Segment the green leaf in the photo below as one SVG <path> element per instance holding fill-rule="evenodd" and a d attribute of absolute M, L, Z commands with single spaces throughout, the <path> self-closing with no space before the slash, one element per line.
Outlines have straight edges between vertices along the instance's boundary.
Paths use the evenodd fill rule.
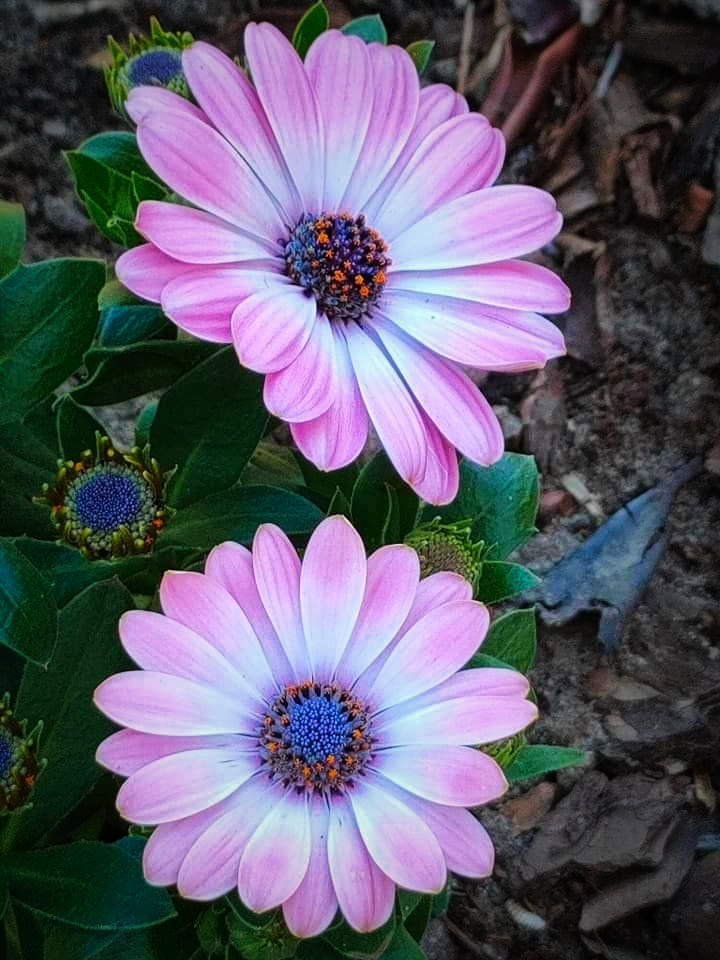
<path fill-rule="evenodd" d="M 25 215 L 22 205 L 6 201 L 0 200 L 0 279 L 11 272 L 19 265 L 25 245 Z"/>
<path fill-rule="evenodd" d="M 354 487 L 358 477 L 358 468 L 355 462 L 343 468 L 331 471 L 322 471 L 304 457 L 297 451 L 292 451 L 301 471 L 306 486 L 311 493 L 319 495 L 315 498 L 318 503 L 327 503 L 332 497 L 338 488 L 344 493 L 346 497 L 351 498 Z"/>
<path fill-rule="evenodd" d="M 72 844 L 8 855 L 4 860 L 4 867 L 12 897 L 45 917 L 78 927 L 95 930 L 131 930 L 142 929 L 162 922 L 175 914 L 170 897 L 165 890 L 145 884 L 138 859 L 120 846 L 90 841 L 80 841 Z"/>
<path fill-rule="evenodd" d="M 399 542 L 415 525 L 419 502 L 417 496 L 401 480 L 392 466 L 384 451 L 379 451 L 361 470 L 352 493 L 351 502 L 353 523 L 363 538 L 368 552 L 388 542 Z"/>
<path fill-rule="evenodd" d="M 5 944 L 0 937 L 0 949 L 5 948 L 5 952 L 1 955 L 8 960 L 50 960 L 45 951 L 43 927 L 37 914 L 19 902 L 10 900 L 4 917 L 5 937 Z"/>
<path fill-rule="evenodd" d="M 128 662 L 118 640 L 118 621 L 121 614 L 133 607 L 132 597 L 124 586 L 115 580 L 93 585 L 81 593 L 61 610 L 58 620 L 58 638 L 48 669 L 44 670 L 30 665 L 26 667 L 15 708 L 18 715 L 28 718 L 31 724 L 40 720 L 44 722 L 41 753 L 47 760 L 47 768 L 37 782 L 33 796 L 33 808 L 13 818 L 8 830 L 14 846 L 29 846 L 37 843 L 92 789 L 102 775 L 101 768 L 95 763 L 94 756 L 98 743 L 115 729 L 93 704 L 92 695 L 99 683 L 111 674 L 127 668 Z"/>
<path fill-rule="evenodd" d="M 173 341 L 157 340 L 125 347 L 95 348 L 87 352 L 84 358 L 89 378 L 71 393 L 79 403 L 90 405 L 114 404 L 169 385 L 177 381 L 181 376 L 219 350 L 217 344 L 191 341 Z"/>
<path fill-rule="evenodd" d="M 47 586 L 35 567 L 6 539 L 0 542 L 0 642 L 33 663 L 45 667 L 49 661 L 56 640 L 56 606 Z"/>
<path fill-rule="evenodd" d="M 422 76 L 426 70 L 435 45 L 435 41 L 427 40 L 421 40 L 409 44 L 406 48 L 407 53 L 411 56 L 419 76 Z"/>
<path fill-rule="evenodd" d="M 144 406 L 137 418 L 135 424 L 135 444 L 141 448 L 146 446 L 150 441 L 150 432 L 155 415 L 157 411 L 158 401 L 154 400 Z"/>
<path fill-rule="evenodd" d="M 166 193 L 140 155 L 134 135 L 126 133 L 107 133 L 97 135 L 84 143 L 78 150 L 65 152 L 65 157 L 72 173 L 77 195 L 85 205 L 91 220 L 106 237 L 123 246 L 135 246 L 144 240 L 135 230 L 133 224 L 139 199 L 161 199 Z M 139 184 L 145 184 L 144 189 L 138 190 Z"/>
<path fill-rule="evenodd" d="M 469 668 L 488 667 L 508 669 L 509 665 L 504 661 L 495 657 L 487 655 L 481 652 L 476 652 L 467 664 L 464 669 Z"/>
<path fill-rule="evenodd" d="M 163 546 L 178 544 L 205 550 L 224 540 L 234 540 L 248 544 L 260 523 L 275 522 L 289 535 L 308 535 L 323 518 L 323 513 L 313 504 L 302 496 L 284 489 L 267 486 L 244 486 L 217 493 L 177 512 L 162 535 Z"/>
<path fill-rule="evenodd" d="M 45 397 L 79 367 L 84 352 L 92 341 L 97 325 L 97 296 L 104 282 L 105 266 L 99 260 L 61 259 L 18 268 L 0 282 L 0 396 L 4 397 L 0 410 L 0 424 L 21 419 L 33 404 Z"/>
<path fill-rule="evenodd" d="M 352 511 L 350 502 L 341 489 L 337 487 L 326 512 L 328 516 L 337 515 L 342 515 L 352 520 Z"/>
<path fill-rule="evenodd" d="M 233 348 L 226 348 L 215 354 L 179 379 L 160 399 L 150 430 L 150 443 L 153 455 L 165 469 L 176 468 L 170 482 L 167 499 L 172 508 L 181 508 L 229 487 L 236 482 L 265 431 L 268 415 L 262 402 L 262 378 L 239 365 Z"/>
<path fill-rule="evenodd" d="M 386 950 L 381 955 L 380 960 L 425 960 L 425 954 L 405 926 L 398 926 L 392 939 Z"/>
<path fill-rule="evenodd" d="M 14 541 L 14 545 L 33 565 L 43 578 L 58 608 L 62 607 L 85 589 L 95 583 L 109 580 L 116 576 L 125 582 L 150 565 L 152 561 L 147 555 L 132 556 L 117 560 L 108 561 L 104 560 L 89 561 L 76 549 L 64 543 L 46 541 L 20 537 Z"/>
<path fill-rule="evenodd" d="M 357 18 L 344 25 L 341 29 L 344 34 L 358 36 L 367 43 L 377 42 L 385 45 L 388 41 L 387 31 L 381 18 L 378 14 L 372 14 Z"/>
<path fill-rule="evenodd" d="M 97 161 L 122 174 L 129 177 L 134 173 L 152 180 L 156 180 L 155 174 L 143 158 L 137 145 L 135 134 L 125 131 L 103 132 L 93 136 L 81 144 L 78 152 Z"/>
<path fill-rule="evenodd" d="M 485 561 L 483 565 L 475 598 L 486 604 L 494 604 L 523 593 L 540 582 L 539 578 L 524 567 L 518 564 L 501 561 Z"/>
<path fill-rule="evenodd" d="M 500 617 L 493 622 L 481 649 L 483 654 L 495 657 L 524 674 L 530 670 L 534 662 L 536 653 L 536 624 L 534 608 L 512 611 Z"/>
<path fill-rule="evenodd" d="M 489 467 L 481 467 L 464 460 L 460 463 L 460 490 L 455 500 L 446 507 L 426 507 L 423 518 L 430 520 L 435 515 L 450 520 L 471 518 L 473 522 L 473 537 L 492 548 L 491 559 L 501 560 L 534 535 L 539 491 L 538 469 L 533 457 L 507 452 L 500 461 Z"/>
<path fill-rule="evenodd" d="M 57 403 L 56 410 L 57 435 L 60 453 L 62 458 L 68 460 L 76 460 L 83 451 L 88 450 L 94 451 L 96 443 L 96 433 L 106 434 L 105 429 L 88 410 L 78 404 L 71 395 L 65 393 Z"/>
<path fill-rule="evenodd" d="M 587 755 L 584 751 L 571 747 L 537 744 L 526 744 L 519 751 L 511 763 L 504 771 L 508 781 L 512 783 L 540 776 L 567 767 L 583 763 L 587 759 Z"/>
<path fill-rule="evenodd" d="M 292 489 L 303 486 L 303 476 L 292 449 L 287 446 L 281 446 L 272 439 L 266 438 L 259 443 L 244 470 L 242 476 L 243 483 L 252 484 L 266 484 L 285 487 Z"/>
<path fill-rule="evenodd" d="M 15 423 L 0 426 L 0 533 L 10 536 L 29 535 L 46 538 L 55 536 L 54 528 L 50 521 L 49 509 L 30 502 L 32 497 L 41 494 L 42 482 L 52 482 L 57 468 L 57 451 L 48 447 L 26 424 Z"/>
<path fill-rule="evenodd" d="M 331 945 L 340 954 L 353 960 L 375 960 L 380 957 L 388 946 L 393 936 L 396 925 L 396 918 L 394 912 L 388 921 L 381 927 L 369 933 L 359 933 L 352 929 L 347 923 L 343 922 L 332 928 L 323 935 L 322 939 Z"/>
<path fill-rule="evenodd" d="M 99 342 L 102 347 L 119 347 L 135 343 L 152 337 L 168 325 L 167 318 L 158 306 L 133 304 L 112 306 L 101 310 L 100 319 Z"/>
<path fill-rule="evenodd" d="M 324 3 L 320 1 L 314 4 L 304 13 L 293 32 L 292 43 L 301 58 L 304 59 L 313 41 L 329 28 L 329 13 Z"/>
<path fill-rule="evenodd" d="M 431 917 L 433 902 L 433 896 L 423 896 L 418 904 L 405 920 L 405 927 L 412 937 L 418 944 L 421 941 Z"/>

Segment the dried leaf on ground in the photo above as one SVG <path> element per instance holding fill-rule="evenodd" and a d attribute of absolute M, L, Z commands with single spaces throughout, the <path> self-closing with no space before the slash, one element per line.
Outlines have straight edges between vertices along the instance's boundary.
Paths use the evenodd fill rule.
<path fill-rule="evenodd" d="M 583 908 L 579 925 L 581 931 L 587 932 L 603 928 L 638 911 L 670 899 L 679 889 L 693 862 L 697 835 L 697 830 L 693 823 L 684 823 L 678 827 L 669 841 L 662 861 L 654 871 L 636 871 L 616 882 L 611 883 L 586 902 Z"/>
<path fill-rule="evenodd" d="M 600 612 L 598 636 L 606 652 L 612 653 L 619 643 L 626 620 L 640 600 L 669 539 L 666 523 L 671 504 L 677 489 L 699 472 L 703 461 L 697 458 L 678 469 L 665 481 L 631 501 L 615 513 L 583 544 L 554 567 L 534 594 L 540 605 L 541 618 L 549 625 L 563 625 L 582 612 Z"/>
<path fill-rule="evenodd" d="M 567 419 L 563 381 L 556 361 L 551 361 L 533 380 L 528 394 L 522 403 L 520 412 L 526 427 L 524 446 L 525 452 L 533 452 L 542 473 L 547 472 L 555 462 L 558 450 L 563 444 L 567 428 Z"/>
<path fill-rule="evenodd" d="M 637 773 L 610 781 L 599 771 L 589 771 L 573 789 L 541 822 L 538 831 L 519 865 L 523 880 L 531 881 L 565 867 L 582 867 L 608 873 L 634 866 L 657 867 L 662 861 L 668 840 L 678 824 L 684 797 L 677 792 L 669 779 L 658 780 Z"/>

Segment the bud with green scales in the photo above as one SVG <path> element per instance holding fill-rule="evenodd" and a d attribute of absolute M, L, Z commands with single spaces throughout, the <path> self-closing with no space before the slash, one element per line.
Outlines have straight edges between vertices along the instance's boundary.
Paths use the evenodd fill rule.
<path fill-rule="evenodd" d="M 21 809 L 27 805 L 33 790 L 37 778 L 44 768 L 46 762 L 37 760 L 37 746 L 43 723 L 38 723 L 29 735 L 26 731 L 26 721 L 20 722 L 16 720 L 10 707 L 10 696 L 6 693 L 0 700 L 0 815 L 7 814 Z"/>
<path fill-rule="evenodd" d="M 469 581 L 476 592 L 486 551 L 485 544 L 481 541 L 474 541 L 472 537 L 472 521 L 468 519 L 451 522 L 445 522 L 436 516 L 432 521 L 418 526 L 407 535 L 404 542 L 415 549 L 419 557 L 421 577 L 423 578 L 440 571 L 448 571 L 455 572 Z"/>
<path fill-rule="evenodd" d="M 59 461 L 54 485 L 43 484 L 42 496 L 35 498 L 36 502 L 50 507 L 53 522 L 61 539 L 76 547 L 89 559 L 108 559 L 149 552 L 167 520 L 169 511 L 164 502 L 164 490 L 169 475 L 162 473 L 156 460 L 150 457 L 149 447 L 136 447 L 126 453 L 116 450 L 108 437 L 96 434 L 96 454 L 89 450 L 84 451 L 77 460 Z"/>
<path fill-rule="evenodd" d="M 127 52 L 111 37 L 107 39 L 113 63 L 105 69 L 105 79 L 112 106 L 121 117 L 127 117 L 123 106 L 131 89 L 142 85 L 161 86 L 190 100 L 190 93 L 182 68 L 182 52 L 195 41 L 188 31 L 174 33 L 163 30 L 155 17 L 150 18 L 150 35 L 137 37 L 130 33 Z"/>

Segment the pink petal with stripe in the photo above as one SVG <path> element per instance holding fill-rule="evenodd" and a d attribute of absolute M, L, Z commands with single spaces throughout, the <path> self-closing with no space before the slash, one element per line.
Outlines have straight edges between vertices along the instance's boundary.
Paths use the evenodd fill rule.
<path fill-rule="evenodd" d="M 310 803 L 311 853 L 306 873 L 298 888 L 283 904 L 283 916 L 290 932 L 297 937 L 311 937 L 319 935 L 330 925 L 338 908 L 338 903 L 330 874 L 327 849 L 328 845 L 329 813 L 328 808 L 323 800 Z"/>
<path fill-rule="evenodd" d="M 365 591 L 367 564 L 364 545 L 359 535 L 344 516 L 330 516 L 318 526 L 309 541 L 303 559 L 300 580 L 300 607 L 311 672 L 314 677 L 329 680 L 341 658 L 356 622 Z"/>
<path fill-rule="evenodd" d="M 452 268 L 497 261 L 526 254 L 548 243 L 560 231 L 562 219 L 551 196 L 543 190 L 523 185 L 509 185 L 483 189 L 458 197 L 434 211 L 407 229 L 393 241 L 391 252 L 395 269 L 402 270 Z"/>
<path fill-rule="evenodd" d="M 334 357 L 336 372 L 335 395 L 327 410 L 317 418 L 309 421 L 291 423 L 290 427 L 294 441 L 303 455 L 322 470 L 335 470 L 346 466 L 358 457 L 366 443 L 368 432 L 368 415 L 356 382 L 343 332 L 338 326 L 330 325 L 334 343 Z"/>
<path fill-rule="evenodd" d="M 446 880 L 446 865 L 437 839 L 425 822 L 410 809 L 395 793 L 390 783 L 380 776 L 366 776 L 359 788 L 348 795 L 364 844 L 375 863 L 399 886 L 425 893 L 437 893 L 444 887 Z"/>
<path fill-rule="evenodd" d="M 234 346 L 240 362 L 249 369 L 264 373 L 273 372 L 284 369 L 297 358 L 312 334 L 316 322 L 317 308 L 314 298 L 306 296 L 301 289 L 289 283 L 279 288 L 269 281 L 265 290 L 256 293 L 238 305 L 232 316 L 231 327 Z"/>
<path fill-rule="evenodd" d="M 260 765 L 256 749 L 238 750 L 235 746 L 190 751 L 163 757 L 149 764 L 129 777 L 120 789 L 117 799 L 117 809 L 123 817 L 136 823 L 153 824 L 172 821 L 194 814 L 224 799 L 255 773 Z"/>
<path fill-rule="evenodd" d="M 290 364 L 282 370 L 268 373 L 265 379 L 263 397 L 265 405 L 272 414 L 290 422 L 307 421 L 312 420 L 325 413 L 334 400 L 337 392 L 337 372 L 335 358 L 335 342 L 329 322 L 320 316 L 313 327 L 311 335 L 300 352 Z"/>
<path fill-rule="evenodd" d="M 251 76 L 260 102 L 289 171 L 307 211 L 322 213 L 325 165 L 324 131 L 314 90 L 302 62 L 293 47 L 277 28 L 266 23 L 250 23 L 244 32 L 245 52 Z"/>
<path fill-rule="evenodd" d="M 406 790 L 433 802 L 447 805 L 464 807 L 480 805 L 497 799 L 507 791 L 507 782 L 499 765 L 491 758 L 480 751 L 467 746 L 422 744 L 387 748 L 377 752 L 373 765 L 382 775 Z"/>
<path fill-rule="evenodd" d="M 247 163 L 276 203 L 288 224 L 300 219 L 304 211 L 303 203 L 287 168 L 255 89 L 240 68 L 227 56 L 207 43 L 197 42 L 183 53 L 183 70 L 194 95 L 211 122 L 233 146 Z"/>
<path fill-rule="evenodd" d="M 280 905 L 296 891 L 307 871 L 311 853 L 311 833 L 307 796 L 286 792 L 276 800 L 250 838 L 241 856 L 238 871 L 238 891 L 243 901 L 255 912 L 263 912 Z"/>
<path fill-rule="evenodd" d="M 205 341 L 224 343 L 232 343 L 231 319 L 234 311 L 240 303 L 259 291 L 266 289 L 277 269 L 273 261 L 250 261 L 241 268 L 231 267 L 191 268 L 195 273 L 182 275 L 168 282 L 162 290 L 161 302 L 164 311 L 179 328 Z"/>
<path fill-rule="evenodd" d="M 391 879 L 380 869 L 370 855 L 358 828 L 354 812 L 347 797 L 338 795 L 330 806 L 328 834 L 328 858 L 331 877 L 339 905 L 345 918 L 351 927 L 361 933 L 380 927 L 389 919 L 395 904 L 395 886 Z"/>
<path fill-rule="evenodd" d="M 225 588 L 245 614 L 259 640 L 264 654 L 278 683 L 291 682 L 292 672 L 288 658 L 264 607 L 256 586 L 252 554 L 246 547 L 232 541 L 228 541 L 213 548 L 206 559 L 205 574 Z"/>

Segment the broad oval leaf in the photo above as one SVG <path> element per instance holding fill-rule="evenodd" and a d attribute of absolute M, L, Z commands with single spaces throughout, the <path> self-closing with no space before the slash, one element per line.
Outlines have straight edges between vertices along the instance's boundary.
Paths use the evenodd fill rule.
<path fill-rule="evenodd" d="M 311 45 L 317 37 L 329 28 L 329 14 L 327 8 L 323 2 L 319 0 L 304 13 L 293 32 L 292 43 L 301 58 L 304 59 Z"/>
<path fill-rule="evenodd" d="M 1 540 L 0 545 L 0 642 L 33 663 L 45 668 L 48 664 L 55 644 L 57 628 L 56 606 L 46 583 L 31 562 L 8 540 Z"/>
<path fill-rule="evenodd" d="M 490 550 L 490 560 L 502 560 L 536 533 L 535 520 L 538 505 L 539 485 L 538 471 L 533 457 L 507 452 L 495 465 L 482 467 L 463 459 L 460 464 L 460 486 L 458 495 L 452 503 L 444 507 L 426 507 L 423 519 L 431 520 L 436 515 L 450 521 L 469 518 L 473 520 L 473 539 L 483 541 Z"/>
<path fill-rule="evenodd" d="M 93 348 L 84 356 L 89 378 L 71 392 L 77 403 L 92 405 L 114 404 L 167 386 L 217 351 L 217 344 L 201 342 L 156 340 L 124 347 L 106 348 Z"/>
<path fill-rule="evenodd" d="M 175 915 L 171 899 L 166 890 L 145 884 L 138 858 L 118 845 L 83 840 L 70 844 L 8 855 L 2 862 L 12 898 L 52 920 L 91 930 L 134 930 L 154 926 Z"/>
<path fill-rule="evenodd" d="M 150 427 L 150 444 L 153 455 L 165 469 L 174 469 L 167 494 L 168 503 L 175 508 L 186 506 L 214 493 L 227 489 L 236 482 L 264 433 L 269 418 L 262 402 L 262 377 L 240 366 L 233 350 L 228 347 L 215 354 L 179 379 L 160 399 Z"/>
<path fill-rule="evenodd" d="M 21 419 L 33 404 L 45 397 L 61 384 L 81 365 L 83 355 L 92 341 L 98 322 L 97 298 L 105 277 L 105 266 L 100 260 L 60 259 L 18 268 L 0 283 L 0 424 Z"/>
<path fill-rule="evenodd" d="M 233 540 L 248 544 L 260 524 L 268 522 L 275 523 L 289 535 L 309 535 L 324 516 L 323 512 L 314 504 L 300 495 L 284 489 L 259 484 L 234 488 L 212 495 L 177 512 L 162 534 L 162 547 L 173 545 L 185 546 L 205 550 L 224 540 Z"/>
<path fill-rule="evenodd" d="M 17 267 L 21 259 L 25 244 L 25 214 L 21 204 L 0 200 L 0 278 L 4 277 Z"/>

